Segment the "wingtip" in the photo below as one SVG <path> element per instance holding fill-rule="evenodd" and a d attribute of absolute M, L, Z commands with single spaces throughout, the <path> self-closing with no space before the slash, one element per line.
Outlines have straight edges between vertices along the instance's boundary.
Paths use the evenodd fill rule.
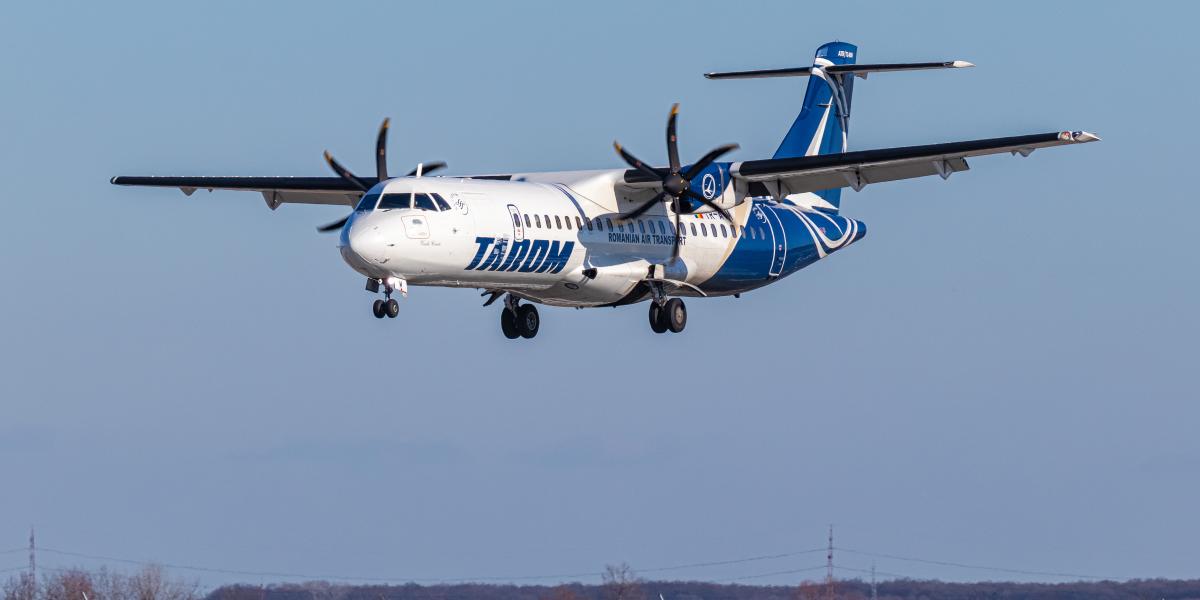
<path fill-rule="evenodd" d="M 117 185 L 117 181 L 119 177 L 120 176 L 114 176 L 110 178 L 110 184 Z"/>
<path fill-rule="evenodd" d="M 710 72 L 708 73 L 704 73 L 703 76 L 707 79 L 713 79 L 715 74 L 714 72 Z"/>
<path fill-rule="evenodd" d="M 1090 132 L 1084 131 L 1079 131 L 1074 137 L 1076 142 L 1085 142 L 1102 141 L 1102 138 L 1095 134 Z"/>
<path fill-rule="evenodd" d="M 675 116 L 678 114 L 679 110 L 679 103 L 677 102 L 672 105 L 671 112 L 670 111 L 671 116 Z"/>
<path fill-rule="evenodd" d="M 977 66 L 973 63 L 966 61 L 956 60 L 952 62 L 952 68 L 969 68 Z"/>

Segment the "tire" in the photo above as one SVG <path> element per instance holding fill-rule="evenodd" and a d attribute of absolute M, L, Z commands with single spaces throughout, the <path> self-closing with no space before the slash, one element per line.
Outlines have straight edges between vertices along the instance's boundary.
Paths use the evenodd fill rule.
<path fill-rule="evenodd" d="M 395 318 L 399 313 L 400 309 L 398 301 L 393 298 L 389 299 L 385 302 L 385 311 L 386 315 L 390 318 Z"/>
<path fill-rule="evenodd" d="M 372 306 L 372 311 L 373 315 L 377 318 L 383 318 L 385 314 L 385 302 L 381 299 L 376 299 Z"/>
<path fill-rule="evenodd" d="M 682 300 L 678 298 L 671 298 L 663 308 L 663 319 L 671 331 L 675 333 L 679 333 L 683 331 L 686 325 L 687 319 L 687 315 L 686 308 Z"/>
<path fill-rule="evenodd" d="M 503 334 L 508 339 L 518 339 L 521 335 L 517 327 L 516 319 L 512 312 L 506 307 L 501 310 L 500 322 Z"/>
<path fill-rule="evenodd" d="M 535 306 L 531 304 L 525 304 L 518 308 L 516 320 L 517 328 L 521 336 L 527 339 L 531 339 L 536 336 L 540 327 L 540 317 Z"/>
<path fill-rule="evenodd" d="M 664 317 L 665 314 L 662 309 L 657 303 L 652 301 L 649 310 L 649 321 L 651 329 L 657 334 L 666 333 L 668 326 Z"/>

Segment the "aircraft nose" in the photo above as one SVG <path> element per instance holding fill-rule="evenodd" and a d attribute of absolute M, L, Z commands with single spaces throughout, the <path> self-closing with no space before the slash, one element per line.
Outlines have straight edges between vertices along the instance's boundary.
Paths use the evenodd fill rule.
<path fill-rule="evenodd" d="M 354 224 L 347 233 L 345 246 L 341 249 L 347 260 L 356 259 L 365 266 L 379 265 L 387 262 L 385 239 L 377 226 L 366 224 Z"/>

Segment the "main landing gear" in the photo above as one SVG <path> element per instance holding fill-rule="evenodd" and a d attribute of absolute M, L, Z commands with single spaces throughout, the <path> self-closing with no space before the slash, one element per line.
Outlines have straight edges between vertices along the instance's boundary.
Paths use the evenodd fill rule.
<path fill-rule="evenodd" d="M 511 339 L 523 338 L 530 339 L 536 336 L 540 327 L 540 318 L 536 306 L 529 304 L 520 304 L 517 298 L 509 294 L 505 296 L 504 307 L 501 312 L 500 318 L 502 331 L 506 338 Z"/>
<path fill-rule="evenodd" d="M 652 330 L 656 333 L 664 333 L 669 331 L 676 333 L 682 332 L 686 326 L 687 316 L 686 306 L 680 298 L 672 298 L 661 302 L 657 300 L 651 302 L 649 310 L 649 322 Z"/>

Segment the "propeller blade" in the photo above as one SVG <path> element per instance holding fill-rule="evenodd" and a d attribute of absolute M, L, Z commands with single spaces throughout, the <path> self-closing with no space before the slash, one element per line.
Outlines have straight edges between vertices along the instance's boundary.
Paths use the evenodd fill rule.
<path fill-rule="evenodd" d="M 655 179 L 661 180 L 666 175 L 656 169 L 652 168 L 648 166 L 628 152 L 616 141 L 614 141 L 614 148 L 617 152 L 630 166 L 646 175 Z"/>
<path fill-rule="evenodd" d="M 366 192 L 369 188 L 360 180 L 333 158 L 328 151 L 325 151 L 324 158 L 333 170 L 340 176 L 347 181 L 353 184 L 362 191 Z"/>
<path fill-rule="evenodd" d="M 634 219 L 643 214 L 656 205 L 664 198 L 666 192 L 659 192 L 650 200 L 644 203 L 634 210 L 629 213 L 620 216 L 618 220 L 627 221 Z"/>
<path fill-rule="evenodd" d="M 447 163 L 440 161 L 429 163 L 423 163 L 422 168 L 422 175 L 427 175 L 432 172 L 447 167 Z M 406 175 L 412 177 L 417 175 L 417 169 L 415 168 Z"/>
<path fill-rule="evenodd" d="M 701 202 L 717 211 L 731 223 L 733 222 L 732 216 L 730 214 L 726 209 L 716 204 L 702 195 L 695 192 L 689 188 L 690 189 L 685 190 L 685 195 Z"/>
<path fill-rule="evenodd" d="M 672 107 L 669 117 L 667 128 L 667 147 L 671 173 L 679 173 L 681 167 L 679 157 L 677 145 L 676 124 L 678 112 L 679 104 L 675 103 Z"/>
<path fill-rule="evenodd" d="M 377 137 L 376 150 L 376 166 L 377 176 L 379 181 L 385 181 L 388 177 L 387 172 L 386 155 L 387 135 L 390 122 L 390 118 L 384 118 Z"/>
<path fill-rule="evenodd" d="M 712 150 L 691 166 L 683 176 L 683 178 L 690 181 L 694 177 L 700 173 L 718 158 L 727 153 L 740 148 L 739 144 L 726 144 L 718 147 Z"/>
<path fill-rule="evenodd" d="M 683 232 L 681 228 L 680 217 L 680 213 L 675 210 L 674 215 L 675 233 L 673 246 L 671 256 L 671 260 L 673 261 L 679 257 L 680 240 L 683 235 Z"/>
<path fill-rule="evenodd" d="M 326 224 L 317 228 L 317 231 L 321 233 L 327 233 L 339 230 L 345 225 L 349 218 L 349 215 L 337 221 Z"/>

